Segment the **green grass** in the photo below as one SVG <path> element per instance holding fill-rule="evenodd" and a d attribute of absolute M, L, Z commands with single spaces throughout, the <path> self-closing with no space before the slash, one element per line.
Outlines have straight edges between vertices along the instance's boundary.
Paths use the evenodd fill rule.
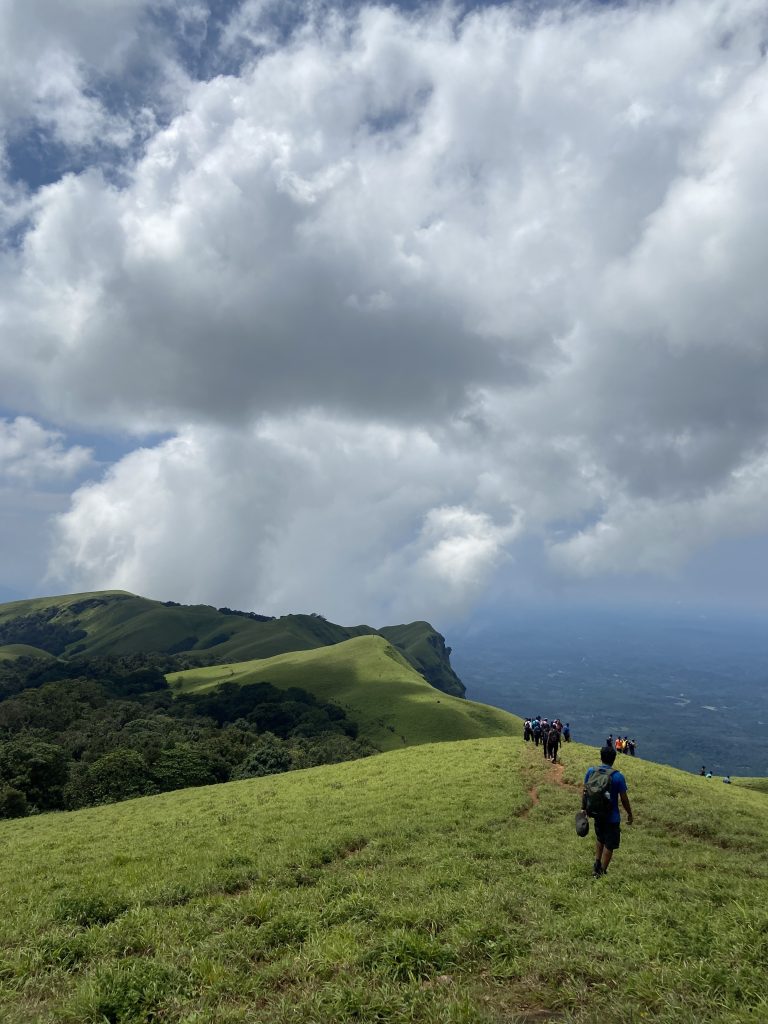
<path fill-rule="evenodd" d="M 53 612 L 52 625 L 86 633 L 68 643 L 63 652 L 65 656 L 90 657 L 104 655 L 116 656 L 147 652 L 173 653 L 190 652 L 207 659 L 237 661 L 268 658 L 281 653 L 322 648 L 359 636 L 375 635 L 377 631 L 366 625 L 345 627 L 334 624 L 317 615 L 286 615 L 267 621 L 258 621 L 239 615 L 223 614 L 209 605 L 169 605 L 121 591 L 105 591 L 43 598 L 0 604 L 0 627 L 12 626 L 14 621 Z M 441 690 L 461 696 L 465 688 L 450 666 L 442 638 L 426 621 L 386 628 L 387 637 L 426 678 Z"/>
<path fill-rule="evenodd" d="M 14 660 L 19 657 L 25 656 L 39 658 L 46 660 L 52 660 L 53 656 L 47 652 L 35 647 L 24 644 L 9 644 L 0 646 L 0 661 L 5 660 Z"/>
<path fill-rule="evenodd" d="M 763 793 L 768 795 L 768 778 L 732 777 L 732 784 Z"/>
<path fill-rule="evenodd" d="M 431 687 L 393 646 L 380 636 L 362 636 L 329 647 L 279 655 L 273 658 L 185 671 L 167 676 L 171 686 L 183 692 L 199 692 L 211 689 L 223 682 L 245 684 L 266 681 L 283 690 L 295 686 L 308 690 L 324 701 L 331 700 L 345 708 L 349 717 L 359 724 L 361 736 L 383 751 L 420 743 L 477 738 L 498 735 L 521 735 L 521 720 L 499 709 L 447 695 Z"/>
<path fill-rule="evenodd" d="M 403 1022 L 430 1024 L 511 1024 L 536 1021 L 744 1024 L 768 1019 L 768 830 L 762 794 L 710 782 L 637 759 L 623 759 L 636 816 L 605 879 L 591 878 L 592 843 L 577 838 L 572 825 L 580 780 L 594 753 L 573 743 L 565 748 L 562 776 L 517 737 L 418 746 L 343 765 L 147 798 L 102 808 L 0 823 L 0 1002 L 3 1024 L 135 1024 Z"/>
<path fill-rule="evenodd" d="M 76 645 L 83 648 L 78 653 L 87 656 L 130 654 L 143 651 L 164 651 L 189 639 L 183 649 L 212 650 L 233 658 L 267 656 L 287 650 L 308 649 L 347 638 L 349 632 L 314 616 L 287 616 L 267 622 L 259 622 L 238 616 L 221 614 L 213 607 L 206 605 L 167 606 L 163 603 L 121 591 L 105 591 L 42 598 L 0 605 L 0 623 L 56 608 L 59 613 L 56 620 L 85 630 L 89 636 Z M 101 602 L 81 609 L 84 602 Z"/>

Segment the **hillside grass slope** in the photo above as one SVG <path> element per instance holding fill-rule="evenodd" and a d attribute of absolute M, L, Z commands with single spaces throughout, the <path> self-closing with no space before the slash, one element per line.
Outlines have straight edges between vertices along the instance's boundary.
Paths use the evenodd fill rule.
<path fill-rule="evenodd" d="M 106 807 L 0 823 L 4 881 L 0 890 L 0 1001 L 3 1024 L 133 1024 L 423 1022 L 427 1024 L 530 1024 L 535 1021 L 747 1024 L 768 1019 L 768 797 L 636 759 L 623 759 L 636 816 L 606 877 L 591 878 L 592 842 L 578 839 L 572 827 L 581 778 L 595 753 L 574 743 L 564 748 L 564 767 L 553 768 L 519 738 L 500 738 L 413 747 L 341 765 L 146 798 Z"/>
<path fill-rule="evenodd" d="M 11 661 L 22 657 L 35 658 L 45 660 L 52 660 L 53 656 L 44 650 L 25 644 L 10 644 L 0 646 L 0 660 Z"/>
<path fill-rule="evenodd" d="M 268 658 L 281 653 L 322 648 L 359 636 L 376 635 L 377 631 L 366 625 L 342 627 L 314 614 L 295 614 L 272 618 L 203 605 L 182 605 L 152 600 L 122 591 L 104 591 L 43 598 L 0 604 L 0 646 L 24 644 L 40 647 L 55 655 L 71 658 L 132 655 L 139 653 L 189 654 L 210 661 L 237 661 Z M 386 628 L 387 637 L 415 668 L 437 688 L 461 697 L 465 688 L 451 668 L 443 637 L 427 622 L 419 622 Z"/>
<path fill-rule="evenodd" d="M 204 692 L 226 682 L 242 684 L 268 682 L 280 689 L 299 687 L 312 693 L 321 701 L 331 701 L 343 707 L 349 718 L 360 725 L 360 735 L 382 751 L 423 743 L 522 734 L 521 720 L 505 711 L 442 693 L 429 684 L 393 646 L 381 636 L 362 636 L 328 647 L 279 655 L 271 658 L 209 667 L 168 674 L 168 682 L 176 692 Z"/>

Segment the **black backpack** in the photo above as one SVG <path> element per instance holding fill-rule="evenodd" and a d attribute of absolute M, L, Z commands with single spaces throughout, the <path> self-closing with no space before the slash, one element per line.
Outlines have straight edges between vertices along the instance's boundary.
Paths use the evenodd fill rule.
<path fill-rule="evenodd" d="M 585 810 L 589 816 L 600 818 L 609 814 L 611 810 L 610 795 L 611 779 L 616 770 L 603 765 L 592 771 L 584 785 L 585 795 Z"/>

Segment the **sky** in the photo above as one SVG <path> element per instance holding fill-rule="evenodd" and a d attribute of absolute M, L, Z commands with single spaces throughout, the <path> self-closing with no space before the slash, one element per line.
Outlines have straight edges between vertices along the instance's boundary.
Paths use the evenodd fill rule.
<path fill-rule="evenodd" d="M 271 613 L 317 611 L 336 621 L 379 625 L 424 617 L 442 626 L 508 607 L 550 602 L 710 605 L 766 610 L 768 547 L 768 12 L 764 0 L 642 0 L 624 3 L 377 4 L 272 0 L 0 0 L 0 600 L 104 588 Z"/>

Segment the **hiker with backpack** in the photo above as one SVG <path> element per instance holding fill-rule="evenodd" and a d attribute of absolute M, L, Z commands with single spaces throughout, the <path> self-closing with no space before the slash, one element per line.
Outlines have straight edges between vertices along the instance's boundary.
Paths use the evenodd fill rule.
<path fill-rule="evenodd" d="M 541 726 L 541 740 L 544 759 L 548 757 L 549 734 L 552 727 L 551 727 L 546 719 L 543 719 Z"/>
<path fill-rule="evenodd" d="M 547 739 L 546 754 L 547 758 L 556 764 L 558 751 L 561 741 L 561 736 L 559 730 L 554 726 L 550 728 Z"/>
<path fill-rule="evenodd" d="M 613 746 L 606 745 L 600 749 L 601 764 L 597 767 L 590 767 L 585 775 L 582 799 L 582 811 L 593 818 L 596 840 L 596 847 L 593 874 L 597 879 L 606 873 L 614 852 L 620 845 L 620 822 L 619 799 L 626 812 L 628 826 L 633 824 L 633 814 L 627 792 L 626 780 L 621 772 L 613 768 L 616 752 Z"/>

